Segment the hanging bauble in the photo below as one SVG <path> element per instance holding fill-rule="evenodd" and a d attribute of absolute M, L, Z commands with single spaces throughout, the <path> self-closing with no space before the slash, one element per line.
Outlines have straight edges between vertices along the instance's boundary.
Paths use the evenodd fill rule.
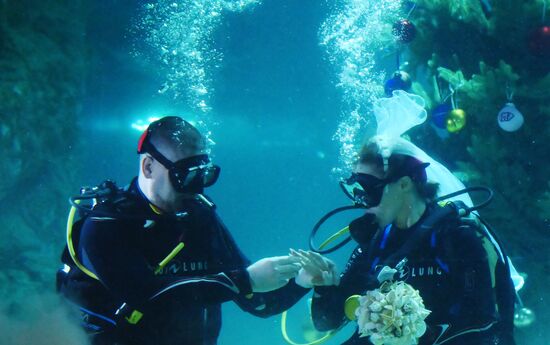
<path fill-rule="evenodd" d="M 500 127 L 504 130 L 509 132 L 513 132 L 518 130 L 522 126 L 524 122 L 524 118 L 520 111 L 517 109 L 513 103 L 506 103 L 506 105 L 502 108 L 498 114 L 497 120 Z"/>
<path fill-rule="evenodd" d="M 389 97 L 391 97 L 394 90 L 402 90 L 407 91 L 411 88 L 412 84 L 411 78 L 409 74 L 403 71 L 396 71 L 390 79 L 386 82 L 384 86 L 385 94 Z"/>
<path fill-rule="evenodd" d="M 536 318 L 534 313 L 531 309 L 523 307 L 514 313 L 514 325 L 521 328 L 529 326 L 534 322 Z"/>
<path fill-rule="evenodd" d="M 528 43 L 529 51 L 534 55 L 542 57 L 550 57 L 550 25 L 545 25 L 537 28 L 530 32 L 528 39 Z"/>
<path fill-rule="evenodd" d="M 449 132 L 454 133 L 455 133 L 461 130 L 465 126 L 466 122 L 466 114 L 464 110 L 460 109 L 454 109 L 449 112 L 449 113 L 446 120 L 446 127 Z"/>
<path fill-rule="evenodd" d="M 446 129 L 447 125 L 447 118 L 448 114 L 452 111 L 452 106 L 448 104 L 440 104 L 433 109 L 431 115 L 431 119 L 435 126 L 442 129 Z"/>
<path fill-rule="evenodd" d="M 408 43 L 415 39 L 416 33 L 416 28 L 412 22 L 407 19 L 402 19 L 393 24 L 392 33 L 400 43 Z"/>

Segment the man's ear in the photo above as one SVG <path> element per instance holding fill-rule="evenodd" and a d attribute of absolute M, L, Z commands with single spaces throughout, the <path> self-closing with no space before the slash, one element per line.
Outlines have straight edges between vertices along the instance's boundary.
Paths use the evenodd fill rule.
<path fill-rule="evenodd" d="M 143 176 L 149 179 L 150 178 L 152 178 L 153 163 L 153 159 L 149 156 L 146 156 L 141 162 L 141 168 Z"/>

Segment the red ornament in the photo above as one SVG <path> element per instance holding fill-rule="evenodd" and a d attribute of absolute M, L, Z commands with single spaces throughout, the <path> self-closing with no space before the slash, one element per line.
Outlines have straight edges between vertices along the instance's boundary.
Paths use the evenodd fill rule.
<path fill-rule="evenodd" d="M 529 50 L 533 55 L 541 57 L 550 57 L 550 26 L 546 25 L 539 27 L 534 30 L 530 32 L 528 39 Z"/>
<path fill-rule="evenodd" d="M 392 30 L 393 34 L 399 42 L 404 43 L 409 43 L 415 38 L 416 34 L 416 28 L 413 23 L 406 19 L 401 19 L 394 24 Z"/>

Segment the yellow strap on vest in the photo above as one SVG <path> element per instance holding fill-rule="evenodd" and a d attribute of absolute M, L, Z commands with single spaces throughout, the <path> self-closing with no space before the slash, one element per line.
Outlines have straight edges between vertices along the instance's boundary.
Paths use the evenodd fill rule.
<path fill-rule="evenodd" d="M 138 310 L 134 310 L 129 317 L 125 317 L 128 323 L 135 325 L 136 324 L 140 321 L 143 316 L 143 313 L 139 312 Z"/>
<path fill-rule="evenodd" d="M 77 208 L 73 205 L 69 212 L 67 223 L 66 240 L 69 253 L 73 261 L 78 268 L 87 275 L 96 280 L 100 279 L 79 261 L 77 257 L 72 238 L 72 231 Z M 161 261 L 154 273 L 158 274 L 185 246 L 183 242 L 180 242 L 169 254 L 166 258 Z M 128 323 L 133 324 L 137 324 L 142 319 L 143 315 L 139 310 L 133 310 L 129 317 L 125 317 Z M 159 209 L 150 204 L 153 211 L 158 214 L 161 213 Z M 76 200 L 75 203 L 80 203 L 80 200 Z"/>
<path fill-rule="evenodd" d="M 166 265 L 184 248 L 185 244 L 181 242 L 168 254 L 168 256 L 161 261 L 158 265 L 154 272 L 155 274 L 159 274 Z"/>
<path fill-rule="evenodd" d="M 74 221 L 75 216 L 77 209 L 75 206 L 72 206 L 70 210 L 67 222 L 67 238 L 66 236 L 68 250 L 71 257 L 73 261 L 79 269 L 87 275 L 96 280 L 99 280 L 95 274 L 89 270 L 78 260 L 72 239 L 72 232 Z M 75 202 L 80 204 L 80 200 L 76 200 Z"/>

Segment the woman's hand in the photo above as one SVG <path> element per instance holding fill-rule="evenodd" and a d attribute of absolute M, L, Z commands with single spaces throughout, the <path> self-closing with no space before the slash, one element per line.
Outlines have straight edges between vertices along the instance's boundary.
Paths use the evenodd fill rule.
<path fill-rule="evenodd" d="M 300 259 L 302 267 L 295 279 L 297 284 L 305 288 L 310 288 L 314 286 L 324 286 L 339 285 L 339 275 L 336 270 L 336 266 L 333 261 L 317 253 L 310 251 L 298 250 L 290 249 L 290 255 Z"/>

